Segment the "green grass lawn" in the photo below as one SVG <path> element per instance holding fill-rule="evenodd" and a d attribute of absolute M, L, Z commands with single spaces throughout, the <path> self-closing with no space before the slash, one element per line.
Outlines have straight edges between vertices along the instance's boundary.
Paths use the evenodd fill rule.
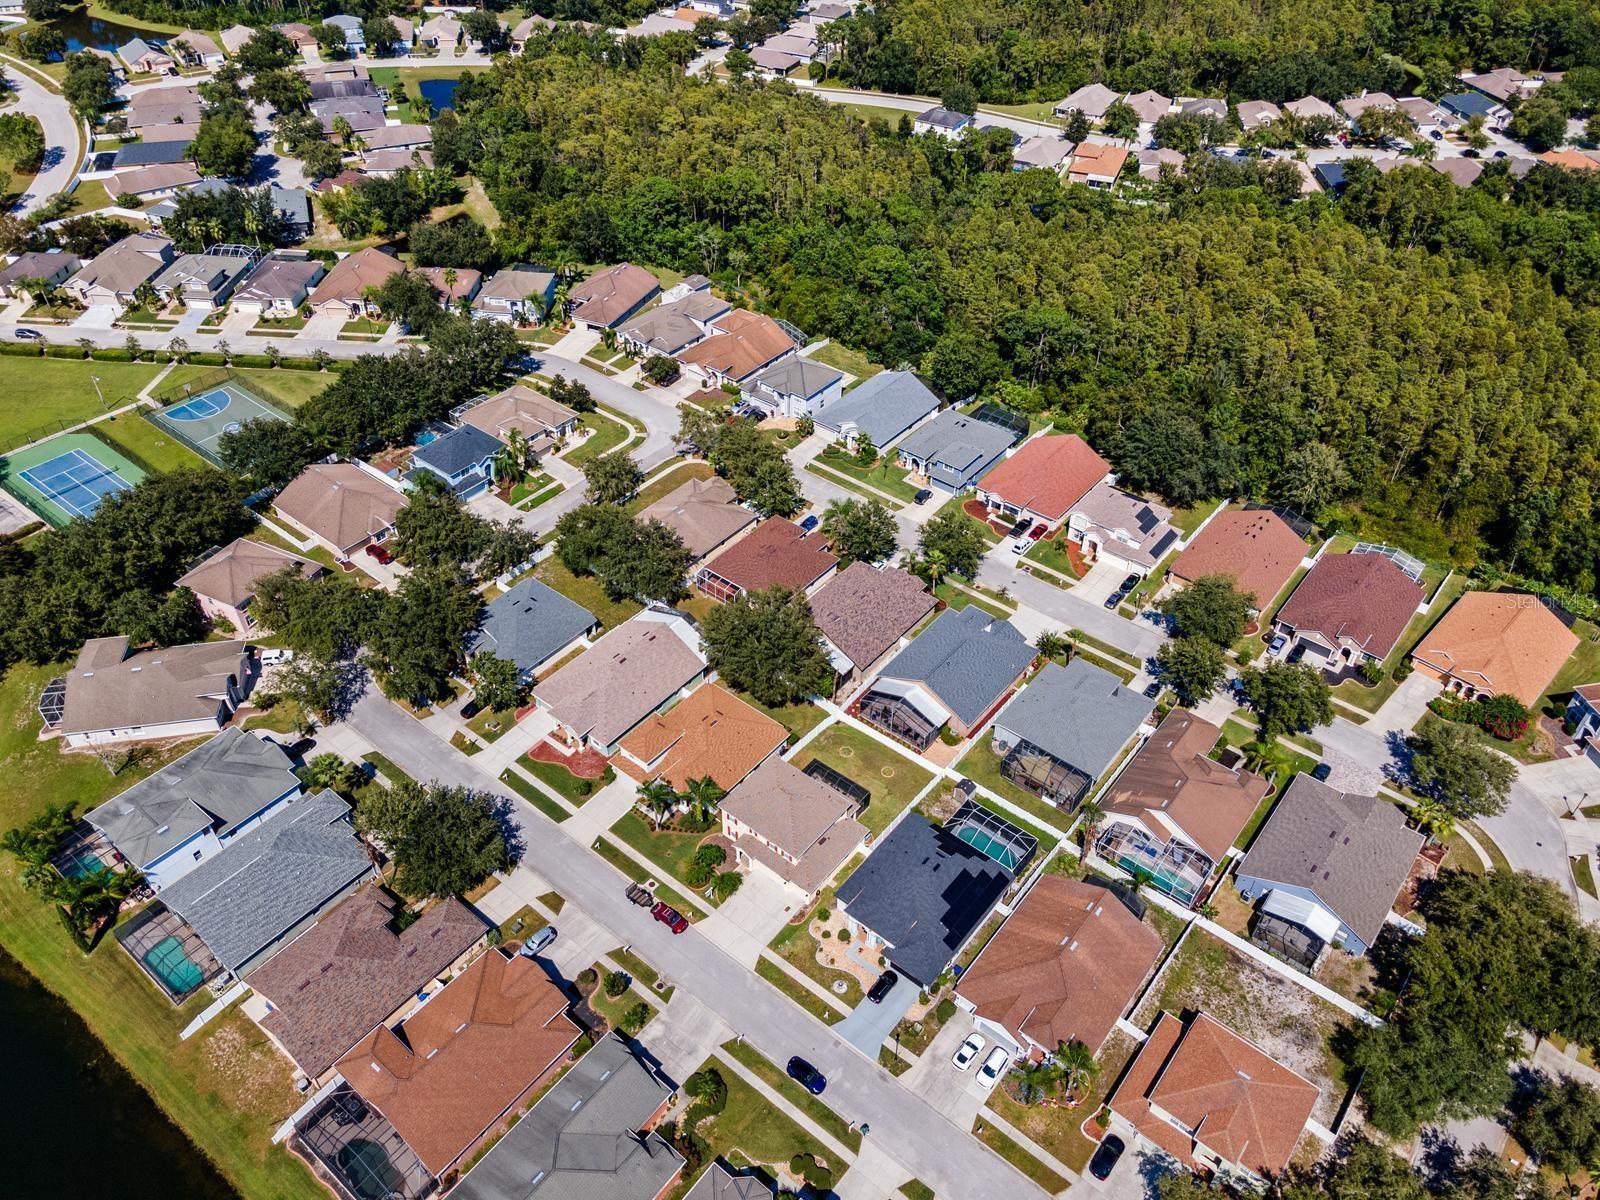
<path fill-rule="evenodd" d="M 657 886 L 653 889 L 658 899 L 674 908 L 691 922 L 705 916 L 704 908 L 670 886 L 660 881 L 655 874 L 607 839 L 600 837 L 592 845 L 593 851 L 632 881 L 643 885 L 655 877 Z"/>
<path fill-rule="evenodd" d="M 580 470 L 587 461 L 616 449 L 630 438 L 630 430 L 620 422 L 600 412 L 582 414 L 578 421 L 581 425 L 595 431 L 563 455 L 564 460 Z"/>
<path fill-rule="evenodd" d="M 610 600 L 597 580 L 589 576 L 577 577 L 567 569 L 558 556 L 553 555 L 539 564 L 533 573 L 535 578 L 581 605 L 595 615 L 605 630 L 609 630 L 641 611 L 642 606 L 632 600 L 614 601 Z"/>
<path fill-rule="evenodd" d="M 486 743 L 492 743 L 515 725 L 515 710 L 495 710 L 483 709 L 467 721 L 467 725 L 474 735 Z"/>
<path fill-rule="evenodd" d="M 581 806 L 595 792 L 615 778 L 613 768 L 607 767 L 606 774 L 599 779 L 591 780 L 581 779 L 559 764 L 539 761 L 524 757 L 519 763 L 520 767 L 543 782 L 574 806 Z"/>
<path fill-rule="evenodd" d="M 621 1030 L 624 1014 L 637 1003 L 645 1001 L 652 1019 L 659 1011 L 657 1006 L 641 991 L 631 986 L 618 997 L 608 996 L 603 985 L 604 976 L 611 969 L 604 963 L 595 963 L 593 969 L 601 980 L 588 998 L 589 1006 L 606 1019 L 614 1029 Z"/>
<path fill-rule="evenodd" d="M 978 520 L 965 513 L 962 506 L 966 500 L 971 498 L 970 494 L 964 493 L 952 497 L 942 505 L 935 515 L 942 516 L 952 511 L 959 512 L 977 525 L 985 538 L 991 546 L 998 545 L 1002 537 L 985 521 Z"/>
<path fill-rule="evenodd" d="M 762 956 L 756 961 L 755 970 L 757 974 L 821 1022 L 830 1026 L 843 1020 L 845 1014 L 824 1001 L 792 978 L 781 967 Z"/>
<path fill-rule="evenodd" d="M 959 587 L 948 580 L 941 580 L 933 589 L 933 595 L 946 603 L 948 607 L 958 610 L 974 605 L 993 616 L 1007 619 L 1014 614 L 1014 610 L 1004 607 L 993 600 L 985 599 L 975 596 L 963 587 Z"/>
<path fill-rule="evenodd" d="M 157 472 L 166 472 L 187 467 L 202 467 L 207 465 L 201 457 L 153 424 L 138 412 L 127 412 L 98 423 L 92 428 L 129 454 L 137 462 L 143 462 Z"/>
<path fill-rule="evenodd" d="M 1222 502 L 1214 499 L 1198 502 L 1192 505 L 1173 510 L 1169 523 L 1181 532 L 1184 538 L 1189 538 Z"/>
<path fill-rule="evenodd" d="M 830 446 L 815 459 L 819 464 L 907 503 L 914 501 L 918 489 L 907 481 L 907 469 L 896 465 L 891 455 L 880 455 L 874 466 L 862 467 L 852 455 L 847 454 L 836 446 Z"/>
<path fill-rule="evenodd" d="M 411 776 L 385 756 L 379 752 L 375 751 L 363 755 L 363 761 L 371 765 L 393 785 L 405 781 L 414 781 Z"/>
<path fill-rule="evenodd" d="M 508 767 L 499 775 L 499 780 L 511 788 L 547 817 L 558 824 L 569 818 L 571 814 L 536 786 L 525 779 L 515 769 Z"/>
<path fill-rule="evenodd" d="M 812 1155 L 829 1164 L 837 1178 L 846 1166 L 789 1117 L 770 1104 L 726 1062 L 713 1055 L 701 1067 L 714 1067 L 726 1082 L 728 1095 L 725 1109 L 714 1117 L 701 1120 L 697 1131 L 707 1142 L 711 1157 L 720 1156 L 735 1161 L 742 1158 L 752 1163 L 786 1167 L 790 1160 L 800 1154 Z"/>
<path fill-rule="evenodd" d="M 732 1057 L 803 1112 L 820 1128 L 849 1149 L 859 1151 L 861 1144 L 861 1135 L 853 1129 L 818 1097 L 805 1090 L 782 1070 L 747 1043 L 735 1040 L 723 1044 L 721 1051 Z"/>
<path fill-rule="evenodd" d="M 1029 560 L 1038 563 L 1071 579 L 1081 578 L 1081 573 L 1074 565 L 1066 548 L 1065 531 L 1048 538 L 1040 538 L 1023 557 Z"/>
<path fill-rule="evenodd" d="M 979 1117 L 975 1123 L 972 1134 L 1004 1160 L 1052 1194 L 1059 1193 L 1067 1188 L 1068 1181 L 1034 1157 L 1020 1145 L 989 1122 Z"/>
<path fill-rule="evenodd" d="M 791 742 L 799 738 L 824 720 L 827 714 L 816 705 L 806 702 L 773 707 L 761 704 L 745 693 L 736 693 L 739 698 L 784 725 L 789 732 Z"/>
<path fill-rule="evenodd" d="M 690 462 L 677 467 L 644 487 L 626 507 L 630 514 L 636 514 L 690 481 L 710 478 L 715 472 L 707 462 Z"/>
<path fill-rule="evenodd" d="M 693 891 L 685 879 L 685 873 L 696 851 L 705 839 L 718 831 L 716 827 L 704 832 L 690 833 L 668 830 L 656 831 L 645 817 L 635 810 L 629 810 L 610 828 L 613 836 L 641 854 L 688 890 Z M 716 902 L 702 897 L 709 905 Z"/>
<path fill-rule="evenodd" d="M 802 768 L 817 759 L 868 789 L 872 798 L 858 818 L 874 835 L 881 834 L 933 778 L 933 774 L 909 758 L 850 725 L 840 722 L 827 729 L 811 741 L 797 758 L 795 765 Z"/>
<path fill-rule="evenodd" d="M 880 372 L 884 368 L 869 361 L 864 354 L 844 346 L 836 341 L 830 341 L 827 345 L 811 352 L 807 357 L 860 378 L 868 378 Z M 884 113 L 884 109 L 877 109 L 877 113 Z"/>
<path fill-rule="evenodd" d="M 72 206 L 67 215 L 72 216 L 94 212 L 113 206 L 113 201 L 102 180 L 80 180 L 71 192 Z M 119 200 L 116 206 L 123 207 L 138 207 Z"/>
<path fill-rule="evenodd" d="M 899 1193 L 911 1200 L 936 1200 L 936 1192 L 918 1179 L 913 1178 L 899 1188 Z"/>
<path fill-rule="evenodd" d="M 154 378 L 160 369 L 156 364 L 82 361 L 53 358 L 27 358 L 18 356 L 4 358 L 5 402 L 0 408 L 0 441 L 8 444 L 33 431 L 40 431 L 38 437 L 57 430 L 43 428 L 62 421 L 70 423 L 86 420 L 129 402 Z M 99 395 L 96 391 L 94 378 L 99 378 Z"/>
<path fill-rule="evenodd" d="M 291 369 L 244 368 L 235 370 L 236 381 L 269 402 L 291 411 L 320 393 L 338 379 L 338 372 Z M 177 367 L 163 380 L 159 391 L 166 393 L 202 378 L 214 375 L 219 368 L 185 365 Z"/>
<path fill-rule="evenodd" d="M 816 462 L 805 463 L 806 471 L 864 499 L 871 500 L 881 504 L 892 511 L 897 511 L 903 507 L 901 501 L 885 499 L 881 494 L 870 490 L 867 486 L 848 476 L 829 469 Z"/>
<path fill-rule="evenodd" d="M 1023 811 L 1059 831 L 1065 831 L 1072 819 L 1070 815 L 1004 778 L 1000 770 L 1002 759 L 993 749 L 993 732 L 991 728 L 971 747 L 956 767 L 969 778 L 994 792 Z"/>
<path fill-rule="evenodd" d="M 1571 631 L 1581 639 L 1577 648 L 1558 672 L 1547 691 L 1545 696 L 1560 696 L 1571 692 L 1575 687 L 1600 680 L 1600 630 L 1590 621 L 1579 619 L 1574 622 Z"/>

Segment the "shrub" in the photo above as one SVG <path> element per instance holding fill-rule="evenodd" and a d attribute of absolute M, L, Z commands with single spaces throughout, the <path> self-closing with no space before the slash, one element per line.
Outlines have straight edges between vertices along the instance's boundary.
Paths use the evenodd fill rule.
<path fill-rule="evenodd" d="M 663 386 L 671 383 L 679 377 L 680 371 L 678 363 L 672 359 L 663 355 L 654 355 L 646 360 L 640 372 L 648 381 Z"/>
<path fill-rule="evenodd" d="M 631 1036 L 637 1034 L 649 1020 L 653 1011 L 647 1003 L 641 1000 L 630 1006 L 625 1012 L 621 1020 L 621 1027 L 623 1031 Z"/>
<path fill-rule="evenodd" d="M 831 1191 L 834 1180 L 833 1172 L 821 1163 L 813 1154 L 799 1154 L 790 1159 L 790 1173 L 801 1179 L 814 1191 L 824 1193 Z"/>
<path fill-rule="evenodd" d="M 1516 740 L 1526 732 L 1531 713 L 1516 697 L 1506 694 L 1497 694 L 1480 703 L 1482 728 L 1498 739 L 1508 741 Z"/>
<path fill-rule="evenodd" d="M 683 869 L 683 880 L 688 886 L 697 890 L 703 888 L 711 882 L 715 870 L 697 862 L 692 862 Z"/>
<path fill-rule="evenodd" d="M 711 868 L 721 867 L 726 861 L 726 851 L 720 846 L 707 844 L 698 848 L 693 857 L 693 862 L 697 865 L 701 865 Z"/>
<path fill-rule="evenodd" d="M 796 433 L 803 439 L 813 436 L 815 432 L 815 423 L 813 418 L 808 415 L 797 419 L 796 426 Z"/>
<path fill-rule="evenodd" d="M 728 1092 L 725 1080 L 715 1068 L 707 1067 L 690 1076 L 685 1085 L 686 1093 L 696 1101 L 698 1106 L 705 1110 L 706 1115 L 717 1115 L 726 1109 Z"/>
<path fill-rule="evenodd" d="M 1415 670 L 1410 657 L 1403 657 L 1395 665 L 1391 672 L 1391 677 L 1397 682 L 1404 681 Z"/>
<path fill-rule="evenodd" d="M 1483 705 L 1479 702 L 1451 694 L 1445 694 L 1437 697 L 1429 702 L 1429 709 L 1444 720 L 1475 725 L 1481 725 L 1484 719 Z"/>
<path fill-rule="evenodd" d="M 581 971 L 575 981 L 581 989 L 586 989 L 591 987 L 598 981 L 598 973 L 592 968 Z"/>
<path fill-rule="evenodd" d="M 742 885 L 743 877 L 738 871 L 725 871 L 716 875 L 712 883 L 714 894 L 719 901 L 725 900 L 735 894 Z"/>
<path fill-rule="evenodd" d="M 629 979 L 624 973 L 617 971 L 608 971 L 604 977 L 604 989 L 607 995 L 614 998 L 619 997 L 627 991 L 629 986 Z"/>
<path fill-rule="evenodd" d="M 579 779 L 574 789 L 577 795 L 581 797 L 587 797 L 593 792 L 593 780 L 586 779 Z"/>
<path fill-rule="evenodd" d="M 935 1010 L 936 1019 L 941 1023 L 946 1023 L 955 1016 L 957 1009 L 955 1002 L 947 996 L 939 1002 Z"/>
<path fill-rule="evenodd" d="M 0 344 L 0 354 L 14 356 L 40 357 L 44 351 L 40 343 L 16 343 L 6 342 Z"/>
<path fill-rule="evenodd" d="M 1370 685 L 1376 685 L 1382 680 L 1382 669 L 1381 664 L 1368 658 L 1361 664 L 1360 672 L 1364 680 Z"/>

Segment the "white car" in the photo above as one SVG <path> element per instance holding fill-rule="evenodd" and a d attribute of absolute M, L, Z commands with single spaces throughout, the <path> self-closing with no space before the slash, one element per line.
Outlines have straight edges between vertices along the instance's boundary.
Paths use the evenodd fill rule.
<path fill-rule="evenodd" d="M 979 1053 L 983 1050 L 987 1043 L 981 1035 L 974 1033 L 966 1038 L 953 1057 L 952 1064 L 958 1070 L 963 1072 L 969 1069 Z"/>
<path fill-rule="evenodd" d="M 294 656 L 292 650 L 277 648 L 264 648 L 259 651 L 259 659 L 263 666 L 276 665 L 291 661 Z"/>
<path fill-rule="evenodd" d="M 984 1090 L 991 1090 L 1005 1071 L 1009 1063 L 1010 1054 L 1004 1047 L 996 1046 L 984 1061 L 977 1074 L 977 1084 Z"/>

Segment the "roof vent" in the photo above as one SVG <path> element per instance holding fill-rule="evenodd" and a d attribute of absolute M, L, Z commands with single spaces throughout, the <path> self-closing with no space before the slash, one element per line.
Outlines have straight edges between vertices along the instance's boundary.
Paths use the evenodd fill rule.
<path fill-rule="evenodd" d="M 156 830 L 157 835 L 164 835 L 170 831 L 170 825 L 164 824 Z"/>
<path fill-rule="evenodd" d="M 458 1034 L 463 1031 L 468 1027 L 468 1022 L 464 1021 L 457 1026 L 454 1032 Z"/>
<path fill-rule="evenodd" d="M 1237 1070 L 1236 1073 L 1240 1079 L 1246 1082 L 1252 1082 L 1251 1076 L 1246 1072 L 1242 1070 Z"/>
<path fill-rule="evenodd" d="M 429 1061 L 439 1052 L 439 1048 L 435 1047 L 429 1051 L 426 1057 Z"/>

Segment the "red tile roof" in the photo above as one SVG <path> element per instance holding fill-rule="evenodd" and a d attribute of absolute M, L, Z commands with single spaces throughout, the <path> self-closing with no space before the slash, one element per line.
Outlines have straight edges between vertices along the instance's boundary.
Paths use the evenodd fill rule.
<path fill-rule="evenodd" d="M 1256 609 L 1265 609 L 1294 573 L 1308 551 L 1305 542 L 1283 518 L 1268 510 L 1231 510 L 1217 515 L 1173 563 L 1170 574 L 1179 581 L 1192 582 L 1211 573 L 1231 576 L 1239 590 L 1254 595 Z"/>
<path fill-rule="evenodd" d="M 1110 472 L 1110 466 L 1077 434 L 1043 436 L 1028 442 L 988 472 L 978 483 L 979 491 L 993 495 L 1008 504 L 1032 511 L 1055 523 L 1064 518 L 1073 505 Z"/>
<path fill-rule="evenodd" d="M 828 552 L 821 537 L 808 535 L 793 523 L 782 518 L 773 517 L 768 519 L 707 563 L 705 570 L 747 591 L 756 591 L 779 586 L 803 591 L 837 565 L 837 557 Z"/>
<path fill-rule="evenodd" d="M 1424 589 L 1381 553 L 1327 554 L 1308 573 L 1277 614 L 1277 620 L 1299 632 L 1316 634 L 1337 648 L 1343 638 L 1379 660 L 1392 651 L 1424 597 Z"/>

